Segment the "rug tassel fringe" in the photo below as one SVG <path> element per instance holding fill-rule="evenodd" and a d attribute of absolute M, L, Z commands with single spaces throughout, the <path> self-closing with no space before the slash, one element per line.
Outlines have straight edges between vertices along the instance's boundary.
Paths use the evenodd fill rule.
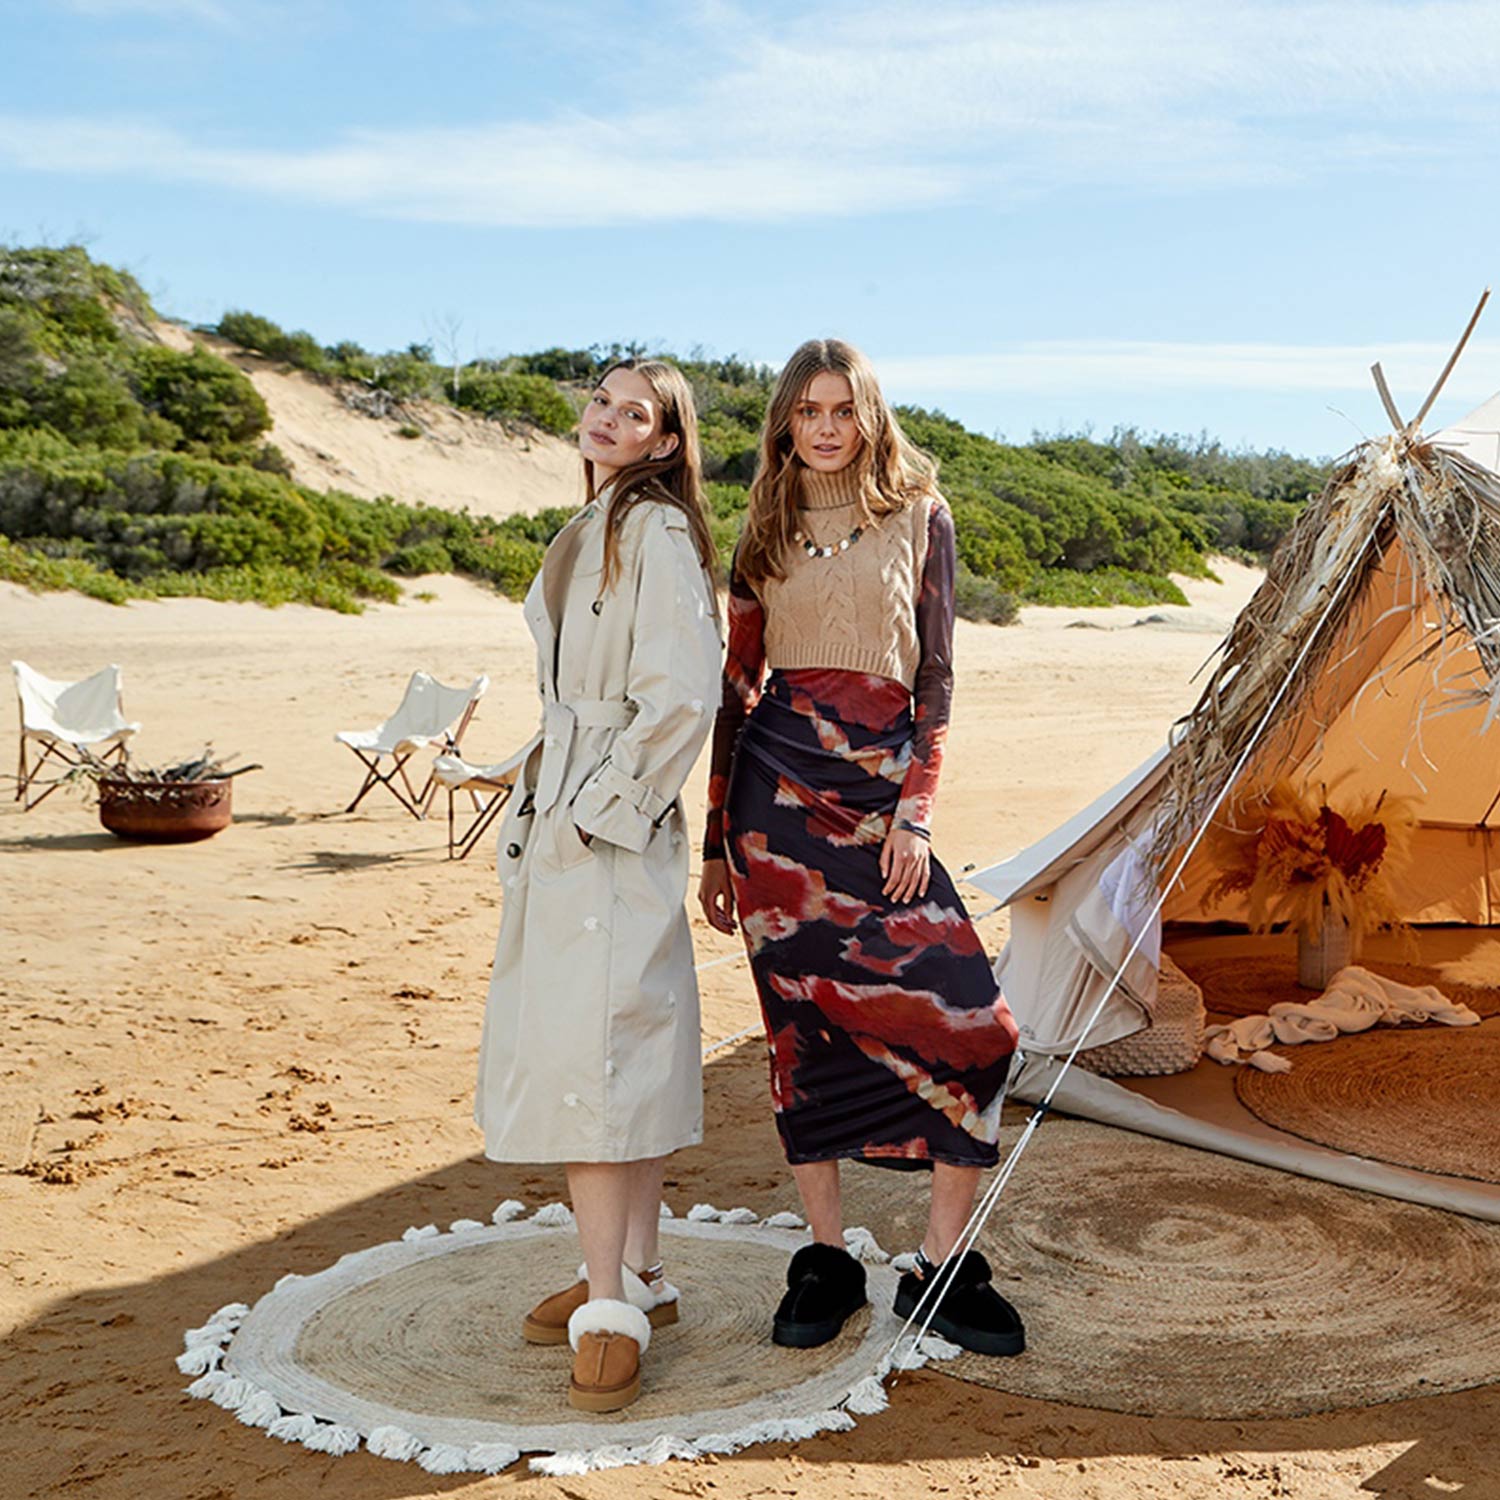
<path fill-rule="evenodd" d="M 404 1429 L 391 1425 L 384 1425 L 373 1428 L 366 1438 L 366 1446 L 373 1455 L 399 1461 L 409 1461 L 415 1458 L 424 1450 L 424 1446 L 419 1439 Z"/>
<path fill-rule="evenodd" d="M 375 1426 L 366 1437 L 351 1425 L 320 1420 L 309 1413 L 284 1412 L 275 1396 L 221 1367 L 228 1345 L 251 1308 L 245 1303 L 228 1303 L 202 1325 L 184 1332 L 184 1350 L 175 1360 L 181 1373 L 198 1377 L 185 1389 L 190 1396 L 213 1401 L 243 1422 L 285 1442 L 297 1442 L 316 1452 L 340 1457 L 364 1446 L 375 1456 L 416 1464 L 434 1475 L 501 1472 L 520 1460 L 520 1451 L 502 1443 L 479 1444 L 467 1449 L 451 1444 L 426 1444 L 411 1432 L 393 1425 Z M 610 1445 L 588 1452 L 566 1452 L 532 1458 L 531 1471 L 550 1477 L 575 1476 L 601 1470 L 734 1453 L 760 1444 L 800 1442 L 824 1433 L 849 1431 L 857 1416 L 876 1415 L 890 1405 L 883 1381 L 896 1368 L 906 1370 L 961 1353 L 957 1346 L 930 1335 L 903 1356 L 890 1356 L 871 1374 L 860 1380 L 835 1407 L 802 1417 L 765 1420 L 736 1431 L 689 1440 L 667 1433 L 642 1446 Z M 787 1210 L 762 1219 L 750 1208 L 723 1210 L 699 1203 L 686 1216 L 690 1221 L 735 1224 L 757 1223 L 776 1229 L 805 1229 L 805 1221 Z M 851 1254 L 879 1265 L 891 1260 L 867 1228 L 848 1229 L 844 1237 Z M 568 1227 L 574 1222 L 567 1205 L 553 1202 L 538 1209 L 528 1221 L 543 1227 Z M 507 1199 L 491 1215 L 493 1224 L 504 1224 L 525 1215 L 525 1204 Z M 431 1224 L 407 1229 L 401 1239 L 409 1244 L 443 1235 L 439 1227 Z M 478 1220 L 460 1219 L 450 1224 L 449 1234 L 472 1234 L 487 1227 Z M 277 1290 L 305 1278 L 290 1272 L 275 1283 Z M 662 1217 L 673 1217 L 670 1208 L 662 1204 Z"/>

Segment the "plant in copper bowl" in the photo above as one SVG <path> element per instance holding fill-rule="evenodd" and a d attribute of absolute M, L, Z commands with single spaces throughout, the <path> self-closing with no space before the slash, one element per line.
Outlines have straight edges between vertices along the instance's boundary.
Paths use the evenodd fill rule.
<path fill-rule="evenodd" d="M 123 839 L 147 842 L 187 842 L 210 837 L 232 822 L 232 784 L 235 777 L 260 768 L 258 764 L 231 766 L 235 756 L 217 757 L 209 745 L 197 756 L 160 767 L 136 767 L 127 757 L 120 763 L 107 763 L 88 754 L 72 778 L 90 782 L 97 792 L 100 823 L 107 829 Z"/>

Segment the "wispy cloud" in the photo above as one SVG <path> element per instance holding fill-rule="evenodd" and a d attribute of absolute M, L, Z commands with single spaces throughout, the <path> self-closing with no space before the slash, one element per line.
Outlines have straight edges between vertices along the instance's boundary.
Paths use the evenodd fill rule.
<path fill-rule="evenodd" d="M 939 395 L 1024 393 L 1046 395 L 1109 390 L 1214 390 L 1290 394 L 1372 391 L 1370 366 L 1379 360 L 1398 399 L 1405 395 L 1412 410 L 1426 393 L 1452 348 L 1437 342 L 1407 342 L 1384 345 L 1306 345 L 1214 343 L 1040 341 L 1013 345 L 995 352 L 963 355 L 884 355 L 878 359 L 882 380 L 894 393 L 920 391 Z M 1500 341 L 1475 340 L 1445 387 L 1445 395 L 1478 402 L 1492 394 L 1500 362 Z"/>
<path fill-rule="evenodd" d="M 295 148 L 213 144 L 150 122 L 0 117 L 0 159 L 39 171 L 100 173 L 221 184 L 405 218 L 496 225 L 558 226 L 700 219 L 739 222 L 825 217 L 1108 186 L 1157 191 L 1295 180 L 1371 162 L 1417 165 L 1494 152 L 1493 135 L 1474 128 L 1500 105 L 1500 7 L 1487 0 L 1255 0 L 1211 5 L 1178 0 L 1037 0 L 992 4 L 953 0 L 857 7 L 839 0 L 773 23 L 755 9 L 713 1 L 680 10 L 681 25 L 662 30 L 656 74 L 619 109 L 559 111 L 546 118 L 482 121 L 462 128 L 347 129 L 330 142 Z M 78 9 L 216 15 L 219 0 L 67 0 Z"/>
<path fill-rule="evenodd" d="M 420 220 L 536 227 L 684 220 L 763 221 L 880 211 L 894 196 L 906 205 L 940 201 L 957 192 L 956 173 L 914 165 L 850 178 L 836 162 L 814 166 L 788 181 L 784 161 L 769 152 L 743 150 L 706 160 L 665 139 L 645 150 L 627 127 L 609 120 L 576 119 L 563 126 L 512 125 L 400 133 L 360 132 L 334 147 L 297 152 L 225 147 L 194 143 L 178 133 L 140 122 L 104 123 L 75 118 L 44 121 L 0 115 L 0 158 L 40 171 L 120 175 L 248 189 Z"/>

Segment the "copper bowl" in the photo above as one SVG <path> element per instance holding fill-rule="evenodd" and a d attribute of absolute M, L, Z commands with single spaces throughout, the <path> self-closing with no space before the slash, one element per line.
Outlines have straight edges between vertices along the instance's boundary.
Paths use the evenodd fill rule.
<path fill-rule="evenodd" d="M 99 815 L 102 826 L 123 839 L 150 842 L 184 842 L 208 838 L 232 822 L 232 782 L 228 777 L 193 781 L 138 781 L 104 777 L 99 778 Z"/>

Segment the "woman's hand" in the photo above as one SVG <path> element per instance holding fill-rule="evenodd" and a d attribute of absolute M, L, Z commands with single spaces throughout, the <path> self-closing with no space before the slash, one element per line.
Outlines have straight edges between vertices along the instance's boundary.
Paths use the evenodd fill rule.
<path fill-rule="evenodd" d="M 880 858 L 880 871 L 885 880 L 881 892 L 901 904 L 926 895 L 930 878 L 930 844 L 925 838 L 906 829 L 893 826 L 882 847 Z"/>
<path fill-rule="evenodd" d="M 736 930 L 734 894 L 727 859 L 705 859 L 702 868 L 699 890 L 699 901 L 705 916 L 711 927 L 720 932 L 730 934 Z"/>

